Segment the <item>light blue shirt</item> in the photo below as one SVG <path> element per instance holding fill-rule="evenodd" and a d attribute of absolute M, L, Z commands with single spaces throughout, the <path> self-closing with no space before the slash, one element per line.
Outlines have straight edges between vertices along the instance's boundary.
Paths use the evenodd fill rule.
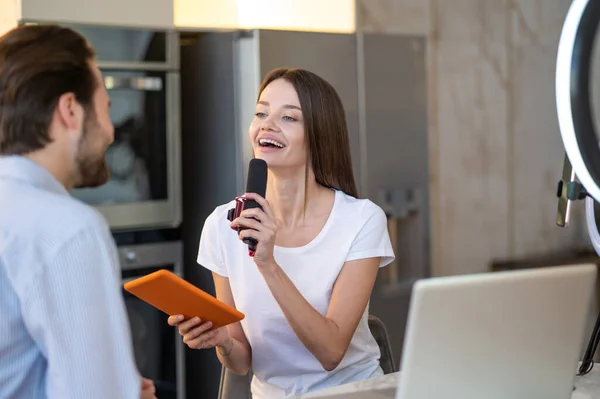
<path fill-rule="evenodd" d="M 0 399 L 39 399 L 44 398 L 77 399 L 136 399 L 140 397 L 141 381 L 134 359 L 128 320 L 121 289 L 121 275 L 116 247 L 106 222 L 96 210 L 71 197 L 64 187 L 44 168 L 26 158 L 17 156 L 0 156 Z"/>

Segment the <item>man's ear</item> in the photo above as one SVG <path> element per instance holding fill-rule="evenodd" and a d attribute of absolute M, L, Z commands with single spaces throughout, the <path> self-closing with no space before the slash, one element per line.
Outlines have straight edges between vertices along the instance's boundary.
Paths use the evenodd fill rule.
<path fill-rule="evenodd" d="M 58 120 L 58 121 L 65 129 L 73 131 L 80 131 L 83 123 L 83 109 L 73 93 L 65 93 L 59 97 L 56 107 L 55 116 Z"/>

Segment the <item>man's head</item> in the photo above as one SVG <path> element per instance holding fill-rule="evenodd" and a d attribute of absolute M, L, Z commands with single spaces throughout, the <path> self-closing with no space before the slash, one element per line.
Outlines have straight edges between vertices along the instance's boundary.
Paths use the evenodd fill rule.
<path fill-rule="evenodd" d="M 109 173 L 104 158 L 105 151 L 114 139 L 114 130 L 109 113 L 110 101 L 100 72 L 95 62 L 94 51 L 82 36 L 72 30 L 57 26 L 45 26 L 29 25 L 13 29 L 0 38 L 0 155 L 24 155 L 37 161 L 50 170 L 67 188 L 80 187 L 95 187 L 103 184 L 109 179 Z"/>

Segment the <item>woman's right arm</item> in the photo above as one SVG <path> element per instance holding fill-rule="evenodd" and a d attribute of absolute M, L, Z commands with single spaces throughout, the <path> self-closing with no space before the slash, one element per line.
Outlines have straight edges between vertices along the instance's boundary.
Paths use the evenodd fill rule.
<path fill-rule="evenodd" d="M 243 375 L 247 374 L 251 366 L 251 349 L 241 326 L 240 322 L 236 322 L 225 327 L 229 333 L 226 342 L 216 346 L 216 352 L 222 364 L 234 373 Z M 217 298 L 223 302 L 235 308 L 235 304 L 228 279 L 213 272 L 213 277 Z"/>
<path fill-rule="evenodd" d="M 182 335 L 184 343 L 193 349 L 205 349 L 215 347 L 217 355 L 223 365 L 236 374 L 244 375 L 248 373 L 251 365 L 251 350 L 240 323 L 236 322 L 229 325 L 212 331 L 208 331 L 213 325 L 209 322 L 204 322 L 195 318 L 186 321 L 182 321 L 182 315 L 174 315 L 169 317 L 168 322 L 170 325 L 178 327 L 180 335 Z M 213 273 L 213 278 L 215 286 L 217 298 L 223 302 L 235 308 L 235 305 L 228 278 Z"/>

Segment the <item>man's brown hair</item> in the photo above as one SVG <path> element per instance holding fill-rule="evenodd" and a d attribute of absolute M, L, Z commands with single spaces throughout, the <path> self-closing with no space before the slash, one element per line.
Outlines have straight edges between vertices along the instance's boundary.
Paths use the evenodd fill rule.
<path fill-rule="evenodd" d="M 87 112 L 93 112 L 93 97 L 97 83 L 89 62 L 94 59 L 94 51 L 82 36 L 71 29 L 53 25 L 26 25 L 12 29 L 0 38 L 0 155 L 15 154 L 24 154 L 44 148 L 50 142 L 49 129 L 58 100 L 64 93 L 72 93 Z"/>

